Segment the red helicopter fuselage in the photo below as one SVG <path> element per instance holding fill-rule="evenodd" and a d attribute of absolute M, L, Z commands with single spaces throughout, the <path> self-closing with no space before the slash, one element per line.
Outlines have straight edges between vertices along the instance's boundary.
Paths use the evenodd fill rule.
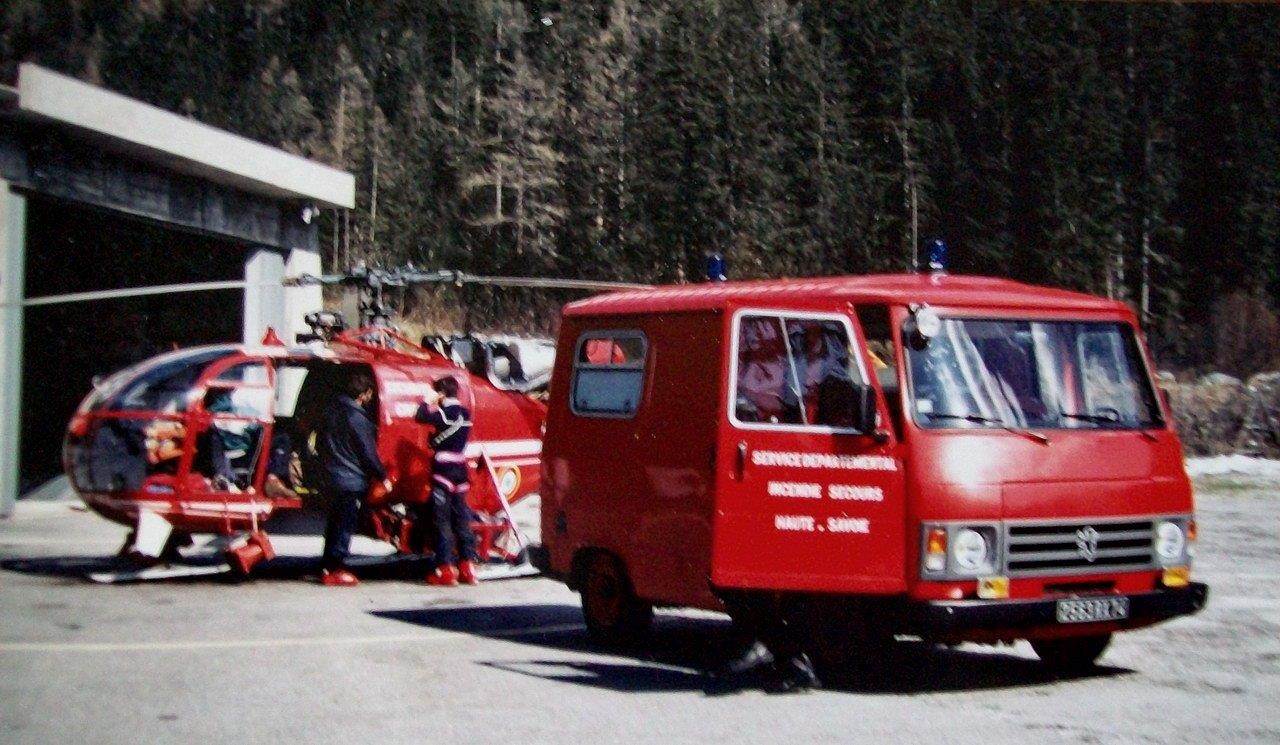
<path fill-rule="evenodd" d="M 85 399 L 68 427 L 63 464 L 74 488 L 89 507 L 108 519 L 139 529 L 145 519 L 162 518 L 176 533 L 229 535 L 258 528 L 280 512 L 303 508 L 309 497 L 321 491 L 320 466 L 314 459 L 314 431 L 324 407 L 338 392 L 345 377 L 358 370 L 369 373 L 376 382 L 375 412 L 378 451 L 395 486 L 389 495 L 370 495 L 361 530 L 406 552 L 420 549 L 409 540 L 413 511 L 393 509 L 393 505 L 428 501 L 431 463 L 428 428 L 415 421 L 415 413 L 437 379 L 450 375 L 459 381 L 461 400 L 472 410 L 473 430 L 468 450 L 472 487 L 470 500 L 481 528 L 492 526 L 483 545 L 493 547 L 495 535 L 510 528 L 506 507 L 538 491 L 544 404 L 523 392 L 502 389 L 438 352 L 419 347 L 384 329 L 372 330 L 381 343 L 373 343 L 368 329 L 339 335 L 329 343 L 289 347 L 279 343 L 198 347 L 160 355 L 110 377 Z"/>

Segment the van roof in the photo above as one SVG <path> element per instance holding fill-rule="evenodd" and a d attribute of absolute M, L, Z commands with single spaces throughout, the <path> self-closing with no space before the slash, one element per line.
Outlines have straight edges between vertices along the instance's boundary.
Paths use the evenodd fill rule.
<path fill-rule="evenodd" d="M 899 304 L 920 303 L 946 307 L 969 307 L 1132 314 L 1131 310 L 1121 302 L 1072 291 L 1033 285 L 992 277 L 921 273 L 917 274 L 890 274 L 669 285 L 640 290 L 627 290 L 599 295 L 569 304 L 564 311 L 565 316 L 646 313 L 668 311 L 717 309 L 746 304 L 807 304 L 831 299 L 859 303 Z"/>

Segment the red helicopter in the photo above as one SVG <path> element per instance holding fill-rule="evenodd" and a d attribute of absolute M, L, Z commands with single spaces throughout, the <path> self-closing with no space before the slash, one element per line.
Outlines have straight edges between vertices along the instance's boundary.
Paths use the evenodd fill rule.
<path fill-rule="evenodd" d="M 313 442 L 320 411 L 348 376 L 359 370 L 375 378 L 378 449 L 394 486 L 390 492 L 372 491 L 362 512 L 360 534 L 389 543 L 399 554 L 420 555 L 430 550 L 409 506 L 428 500 L 431 456 L 425 430 L 413 417 L 435 380 L 450 375 L 459 381 L 461 398 L 473 412 L 474 426 L 468 452 L 472 487 L 470 497 L 482 559 L 517 564 L 526 560 L 526 541 L 511 516 L 511 506 L 538 491 L 545 405 L 539 398 L 549 378 L 555 346 L 550 340 L 464 335 L 425 338 L 417 345 L 394 329 L 382 300 L 384 288 L 439 283 L 601 290 L 628 287 L 623 283 L 480 276 L 451 271 L 360 269 L 344 274 L 286 279 L 288 285 L 326 284 L 360 288 L 361 327 L 349 330 L 340 315 L 324 311 L 306 317 L 314 333 L 287 347 L 270 330 L 260 345 L 225 344 L 190 348 L 159 355 L 97 382 L 70 422 L 64 446 L 64 468 L 74 489 L 94 512 L 133 529 L 120 553 L 147 563 L 176 560 L 193 535 L 213 534 L 231 570 L 247 575 L 255 564 L 276 554 L 266 530 L 319 497 Z M 140 572 L 123 578 L 148 578 Z"/>

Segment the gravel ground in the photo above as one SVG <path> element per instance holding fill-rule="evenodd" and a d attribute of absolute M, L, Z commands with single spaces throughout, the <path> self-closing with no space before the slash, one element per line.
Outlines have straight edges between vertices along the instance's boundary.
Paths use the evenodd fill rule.
<path fill-rule="evenodd" d="M 717 696 L 701 673 L 738 643 L 726 620 L 713 614 L 661 612 L 652 651 L 631 656 L 603 653 L 586 642 L 575 594 L 544 578 L 506 580 L 463 589 L 431 589 L 407 577 L 372 578 L 354 590 L 323 588 L 307 577 L 303 560 L 286 561 L 269 578 L 236 585 L 216 578 L 109 587 L 84 582 L 83 572 L 108 567 L 124 531 L 64 503 L 22 504 L 0 531 L 0 742 L 376 741 L 535 742 L 911 742 L 1280 742 L 1280 542 L 1276 483 L 1218 476 L 1198 481 L 1201 535 L 1196 577 L 1211 584 L 1210 606 L 1198 616 L 1119 636 L 1094 674 L 1059 680 L 1044 674 L 1028 647 L 936 649 L 907 645 L 885 666 L 814 693 L 779 697 L 752 690 Z M 318 553 L 318 541 L 283 540 L 285 552 Z"/>

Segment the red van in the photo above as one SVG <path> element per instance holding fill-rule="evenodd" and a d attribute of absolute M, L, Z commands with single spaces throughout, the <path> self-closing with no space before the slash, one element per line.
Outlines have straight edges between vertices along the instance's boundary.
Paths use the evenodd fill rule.
<path fill-rule="evenodd" d="M 654 605 L 724 610 L 727 597 L 765 598 L 805 622 L 821 653 L 833 653 L 848 638 L 902 633 L 940 642 L 1029 640 L 1042 660 L 1058 666 L 1088 666 L 1101 655 L 1113 633 L 1196 612 L 1207 600 L 1207 586 L 1190 581 L 1196 534 L 1192 492 L 1166 403 L 1159 394 L 1133 313 L 1122 302 L 998 279 L 936 273 L 686 285 L 613 293 L 570 304 L 563 313 L 543 448 L 542 520 L 546 570 L 581 593 L 585 620 L 593 637 L 612 642 L 634 637 L 646 628 Z"/>

